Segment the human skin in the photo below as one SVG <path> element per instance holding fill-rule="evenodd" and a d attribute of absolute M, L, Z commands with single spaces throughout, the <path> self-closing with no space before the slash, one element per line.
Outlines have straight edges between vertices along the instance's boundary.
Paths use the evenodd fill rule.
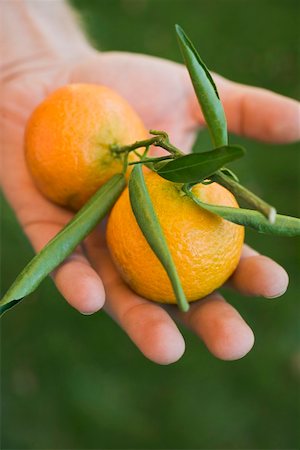
<path fill-rule="evenodd" d="M 64 3 L 5 0 L 2 4 L 4 17 L 1 40 L 1 96 L 3 113 L 0 120 L 2 137 L 1 160 L 1 180 L 4 193 L 35 250 L 39 251 L 72 217 L 71 213 L 49 202 L 37 190 L 27 170 L 23 152 L 23 136 L 25 124 L 33 109 L 45 96 L 58 87 L 71 82 L 97 83 L 109 86 L 126 98 L 139 114 L 147 127 L 166 130 L 175 145 L 186 150 L 190 148 L 197 129 L 204 121 L 192 89 L 186 70 L 182 65 L 149 56 L 116 52 L 98 53 L 89 46 L 70 11 Z M 226 360 L 242 358 L 252 347 L 254 340 L 253 332 L 235 309 L 217 292 L 192 305 L 188 313 L 182 314 L 174 307 L 164 308 L 137 295 L 121 280 L 114 267 L 105 244 L 103 226 L 101 224 L 53 274 L 55 284 L 69 304 L 84 314 L 91 314 L 103 307 L 126 332 L 145 356 L 160 364 L 168 364 L 176 361 L 183 355 L 185 346 L 183 337 L 175 322 L 180 321 L 196 333 L 216 357 Z M 299 119 L 299 102 L 265 90 L 241 85 L 227 80 L 218 75 L 214 75 L 225 110 L 230 131 L 267 142 L 292 142 L 300 138 Z M 239 265 L 228 284 L 242 294 L 270 298 L 284 294 L 288 284 L 288 277 L 284 269 L 275 262 L 245 245 Z"/>

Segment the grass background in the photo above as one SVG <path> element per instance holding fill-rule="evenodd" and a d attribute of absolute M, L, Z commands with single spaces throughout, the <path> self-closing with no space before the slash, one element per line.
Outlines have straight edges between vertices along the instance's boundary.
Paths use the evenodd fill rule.
<path fill-rule="evenodd" d="M 222 362 L 213 358 L 198 339 L 184 330 L 188 350 L 181 361 L 169 367 L 160 367 L 144 359 L 120 329 L 103 312 L 89 317 L 82 316 L 67 306 L 48 279 L 30 298 L 1 320 L 1 398 L 2 402 L 1 445 L 2 449 L 299 449 L 299 384 L 300 362 L 299 309 L 299 240 L 266 236 L 248 232 L 246 239 L 260 251 L 271 256 L 287 268 L 291 280 L 289 290 L 281 300 L 269 301 L 226 293 L 256 332 L 256 346 L 245 359 L 234 362 Z M 180 23 L 192 38 L 210 68 L 231 79 L 272 89 L 282 94 L 294 97 L 299 97 L 298 2 L 287 0 L 254 0 L 250 2 L 242 0 L 73 0 L 73 5 L 79 10 L 94 45 L 103 51 L 120 50 L 145 53 L 181 61 L 173 29 L 174 23 Z M 276 206 L 280 212 L 299 216 L 295 199 L 299 193 L 299 161 L 296 144 L 280 146 L 263 144 L 231 135 L 231 142 L 243 143 L 248 149 L 247 159 L 235 164 L 242 181 Z M 2 289 L 6 289 L 33 253 L 7 204 L 3 201 L 1 220 L 2 234 Z M 198 138 L 205 144 L 208 138 L 205 132 Z"/>

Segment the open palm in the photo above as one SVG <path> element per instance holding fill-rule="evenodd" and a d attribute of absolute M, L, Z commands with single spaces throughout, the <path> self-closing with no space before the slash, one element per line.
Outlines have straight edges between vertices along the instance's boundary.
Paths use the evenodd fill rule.
<path fill-rule="evenodd" d="M 57 68 L 44 68 L 39 72 L 24 74 L 9 81 L 3 90 L 4 113 L 2 119 L 3 138 L 2 181 L 5 194 L 36 251 L 40 250 L 71 218 L 71 213 L 47 201 L 36 189 L 27 170 L 23 153 L 23 134 L 26 121 L 34 107 L 49 93 L 61 85 L 72 82 L 85 82 L 104 84 L 114 89 L 129 101 L 139 114 L 148 128 L 162 129 L 168 132 L 173 143 L 184 150 L 188 150 L 203 119 L 186 72 L 183 66 L 163 60 L 146 56 L 123 53 L 99 53 L 78 64 Z M 62 294 L 70 304 L 81 312 L 87 314 L 97 311 L 105 304 L 105 309 L 122 327 L 145 355 L 157 363 L 168 364 L 180 358 L 184 351 L 184 340 L 171 316 L 183 323 L 199 335 L 213 354 L 221 359 L 236 359 L 242 357 L 251 349 L 254 339 L 252 331 L 236 310 L 217 293 L 192 305 L 188 313 L 180 314 L 175 307 L 163 308 L 142 298 L 130 290 L 121 280 L 112 263 L 105 244 L 104 229 L 102 224 L 85 241 L 53 274 L 54 281 Z M 286 142 L 297 139 L 299 131 L 297 124 L 298 104 L 294 101 L 269 92 L 236 84 L 216 76 L 216 81 L 224 104 L 230 130 L 263 140 Z M 275 297 L 280 295 L 286 290 L 288 279 L 286 272 L 277 263 L 245 246 L 239 266 L 228 283 L 243 294 Z"/>

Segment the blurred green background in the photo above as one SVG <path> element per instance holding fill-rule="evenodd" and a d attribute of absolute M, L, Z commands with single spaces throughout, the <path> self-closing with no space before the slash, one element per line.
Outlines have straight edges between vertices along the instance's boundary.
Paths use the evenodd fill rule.
<path fill-rule="evenodd" d="M 69 308 L 48 279 L 31 297 L 2 319 L 1 361 L 2 449 L 280 449 L 300 448 L 299 386 L 300 364 L 299 307 L 299 240 L 266 236 L 248 232 L 247 240 L 261 252 L 270 256 L 286 267 L 290 277 L 290 288 L 281 300 L 263 300 L 259 298 L 244 298 L 231 292 L 226 294 L 253 328 L 256 336 L 256 346 L 246 358 L 235 362 L 222 362 L 211 356 L 199 340 L 184 329 L 187 349 L 181 361 L 172 366 L 160 367 L 146 360 L 117 326 L 102 312 L 90 317 L 83 316 Z M 93 44 L 102 50 L 120 50 L 145 53 L 180 61 L 180 55 L 174 33 L 174 23 L 180 23 L 192 38 L 210 68 L 234 80 L 272 89 L 279 93 L 294 97 L 299 97 L 299 70 L 298 35 L 299 1 L 265 0 L 248 2 L 241 0 L 74 0 L 73 4 L 81 14 Z M 297 145 L 270 146 L 231 135 L 231 142 L 243 143 L 248 149 L 247 158 L 235 165 L 243 182 L 287 214 L 299 216 L 296 201 L 299 196 L 299 159 L 296 152 Z M 9 207 L 3 201 L 2 214 L 2 289 L 6 289 L 20 270 L 33 254 Z M 205 133 L 198 138 L 204 143 L 209 139 Z"/>

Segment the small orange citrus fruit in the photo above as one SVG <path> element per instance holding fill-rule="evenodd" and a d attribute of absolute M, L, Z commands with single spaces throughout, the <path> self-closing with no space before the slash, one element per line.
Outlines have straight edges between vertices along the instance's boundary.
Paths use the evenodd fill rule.
<path fill-rule="evenodd" d="M 189 198 L 181 195 L 180 185 L 165 180 L 155 173 L 145 173 L 145 181 L 154 207 L 165 236 L 187 298 L 190 302 L 204 297 L 222 285 L 234 271 L 239 261 L 244 238 L 244 228 L 223 219 L 205 210 L 197 205 Z M 107 243 L 116 266 L 124 279 L 134 291 L 148 299 L 166 303 L 175 303 L 175 298 L 170 282 L 164 269 L 141 232 L 132 211 L 127 187 L 114 206 L 109 218 L 107 228 Z M 199 184 L 193 187 L 193 193 L 201 200 L 207 203 L 226 206 L 238 207 L 236 200 L 230 192 L 216 183 L 207 185 Z"/>
<path fill-rule="evenodd" d="M 147 138 L 148 134 L 141 120 L 129 104 L 115 92 L 105 86 L 88 84 L 70 84 L 58 89 L 48 97 L 35 109 L 28 122 L 25 135 L 25 150 L 27 165 L 39 190 L 49 199 L 58 204 L 76 210 L 80 208 L 97 189 L 116 173 L 122 172 L 122 160 L 114 156 L 109 148 L 111 144 L 126 145 Z"/>

